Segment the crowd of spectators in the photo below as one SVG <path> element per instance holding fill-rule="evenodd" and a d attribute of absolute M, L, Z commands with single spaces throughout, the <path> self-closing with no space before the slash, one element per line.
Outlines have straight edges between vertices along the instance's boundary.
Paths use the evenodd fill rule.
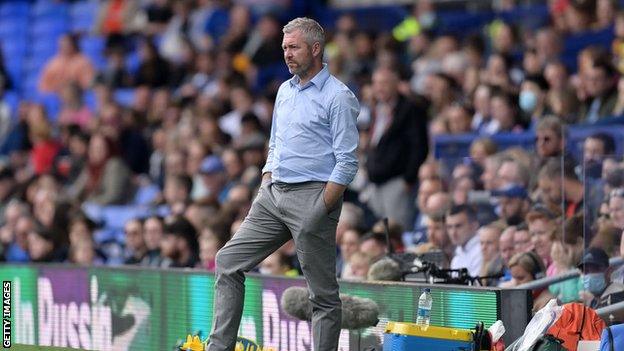
<path fill-rule="evenodd" d="M 624 14 L 614 0 L 549 0 L 550 20 L 546 26 L 531 29 L 496 20 L 475 35 L 453 36 L 437 29 L 437 9 L 431 1 L 418 1 L 410 15 L 393 29 L 373 31 L 361 29 L 354 15 L 346 13 L 327 25 L 325 59 L 331 72 L 355 92 L 360 100 L 359 172 L 347 192 L 335 236 L 339 248 L 337 274 L 344 279 L 365 279 L 370 266 L 388 251 L 382 218 L 390 217 L 390 241 L 396 251 L 442 252 L 444 267 L 467 268 L 472 276 L 503 276 L 481 280 L 481 284 L 510 287 L 581 266 L 584 276 L 533 293 L 537 303 L 553 296 L 565 302 L 582 299 L 596 306 L 624 290 L 624 274 L 611 273 L 607 258 L 624 255 L 624 164 L 616 152 L 616 139 L 607 133 L 595 133 L 584 140 L 581 158 L 567 152 L 568 125 L 599 122 L 624 113 Z M 41 93 L 57 94 L 62 103 L 58 116 L 49 116 L 41 104 L 22 99 L 15 116 L 0 102 L 0 241 L 5 262 L 69 262 L 84 265 L 129 264 L 156 267 L 193 267 L 210 271 L 215 269 L 215 255 L 242 223 L 260 183 L 277 87 L 286 79 L 281 49 L 281 11 L 288 8 L 288 1 L 227 1 L 103 0 L 93 32 L 105 38 L 105 65 L 99 69 L 80 51 L 77 33 L 61 36 L 56 54 L 43 68 L 38 88 Z M 589 46 L 579 51 L 576 71 L 562 62 L 562 40 L 572 34 L 613 28 L 615 38 L 612 47 Z M 104 239 L 98 234 L 111 228 L 88 215 L 92 207 L 143 207 L 147 211 L 124 224 L 122 240 Z M 434 159 L 431 140 L 440 135 L 461 135 L 473 133 L 470 157 L 459 162 Z M 297 276 L 299 268 L 294 247 L 290 242 L 258 265 L 259 273 Z M 491 136 L 523 131 L 535 132 L 534 150 L 512 147 L 501 151 Z M 132 101 L 124 106 L 114 98 L 117 89 L 133 89 Z M 0 76 L 4 89 L 11 89 L 11 81 L 0 63 Z M 127 67 L 127 55 L 138 53 L 138 67 Z M 497 1 L 500 9 L 513 9 L 517 1 Z M 93 107 L 85 103 L 86 91 L 96 95 Z M 147 199 L 138 199 L 150 189 L 155 189 Z"/>

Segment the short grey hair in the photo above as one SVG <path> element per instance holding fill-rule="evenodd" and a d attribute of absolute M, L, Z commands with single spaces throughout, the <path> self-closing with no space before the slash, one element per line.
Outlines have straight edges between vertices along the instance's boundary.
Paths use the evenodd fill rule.
<path fill-rule="evenodd" d="M 305 17 L 299 17 L 292 20 L 283 27 L 283 34 L 289 34 L 297 30 L 301 31 L 307 44 L 311 46 L 316 42 L 320 43 L 321 48 L 324 48 L 325 42 L 325 34 L 323 29 L 321 25 L 316 21 L 312 19 Z"/>

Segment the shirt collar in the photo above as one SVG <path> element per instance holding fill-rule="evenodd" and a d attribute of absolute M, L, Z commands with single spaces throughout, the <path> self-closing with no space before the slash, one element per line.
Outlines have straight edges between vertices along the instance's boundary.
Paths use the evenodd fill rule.
<path fill-rule="evenodd" d="M 477 247 L 480 245 L 479 236 L 475 234 L 472 238 L 467 241 L 463 246 L 457 246 L 457 249 L 459 253 L 469 253 Z"/>
<path fill-rule="evenodd" d="M 304 89 L 313 84 L 320 90 L 322 88 L 329 77 L 329 72 L 327 64 L 323 62 L 323 68 L 304 86 L 299 88 Z M 291 86 L 299 86 L 300 78 L 296 75 L 290 79 Z"/>

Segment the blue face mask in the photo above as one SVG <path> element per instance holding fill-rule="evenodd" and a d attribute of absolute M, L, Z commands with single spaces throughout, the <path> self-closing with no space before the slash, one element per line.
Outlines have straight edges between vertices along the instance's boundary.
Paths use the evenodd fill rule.
<path fill-rule="evenodd" d="M 583 275 L 582 280 L 584 289 L 589 292 L 596 296 L 602 293 L 606 287 L 606 282 L 605 277 L 603 273 L 592 273 Z"/>
<path fill-rule="evenodd" d="M 537 96 L 534 92 L 530 91 L 523 91 L 520 93 L 519 100 L 519 105 L 522 110 L 526 113 L 530 113 L 534 111 L 536 107 L 537 103 Z"/>

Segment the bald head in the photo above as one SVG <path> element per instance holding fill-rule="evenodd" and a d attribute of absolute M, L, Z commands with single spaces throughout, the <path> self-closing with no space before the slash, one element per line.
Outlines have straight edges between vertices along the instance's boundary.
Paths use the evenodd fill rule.
<path fill-rule="evenodd" d="M 443 216 L 448 210 L 451 206 L 451 197 L 448 193 L 440 191 L 433 194 L 428 198 L 425 206 L 427 213 L 431 216 Z"/>

